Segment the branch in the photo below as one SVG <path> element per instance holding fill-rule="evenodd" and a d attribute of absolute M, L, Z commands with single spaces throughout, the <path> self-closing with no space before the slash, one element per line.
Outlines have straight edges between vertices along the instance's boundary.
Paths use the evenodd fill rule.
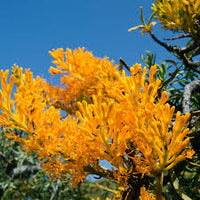
<path fill-rule="evenodd" d="M 122 200 L 138 200 L 140 195 L 140 190 L 142 186 L 145 186 L 145 188 L 149 188 L 150 183 L 152 180 L 151 178 L 144 174 L 137 174 L 130 176 L 127 181 L 127 185 L 124 189 L 122 196 Z"/>
<path fill-rule="evenodd" d="M 182 60 L 183 60 L 183 62 L 185 66 L 185 67 L 198 71 L 196 68 L 200 66 L 200 60 L 199 60 L 195 62 L 188 58 L 187 59 L 186 53 L 197 48 L 197 45 L 198 44 L 194 43 L 188 47 L 181 48 L 177 46 L 168 45 L 167 43 L 161 41 L 151 32 L 149 32 L 149 33 L 154 41 L 161 45 L 163 47 L 178 58 Z"/>
<path fill-rule="evenodd" d="M 12 178 L 16 178 L 27 175 L 27 174 L 34 173 L 34 174 L 38 172 L 41 168 L 39 165 L 22 165 L 24 166 L 14 168 L 13 171 Z"/>
<path fill-rule="evenodd" d="M 191 35 L 189 34 L 185 34 L 183 35 L 178 36 L 171 38 L 167 38 L 163 40 L 174 40 L 182 38 L 191 37 Z"/>
<path fill-rule="evenodd" d="M 59 178 L 56 183 L 56 185 L 57 186 L 53 187 L 53 191 L 54 190 L 51 196 L 50 200 L 53 200 L 54 199 L 59 187 L 60 182 L 61 182 Z"/>
<path fill-rule="evenodd" d="M 123 67 L 124 66 L 130 73 L 130 68 L 122 58 L 120 58 L 119 63 L 120 61 L 119 66 L 121 63 Z"/>
<path fill-rule="evenodd" d="M 173 73 L 169 73 L 170 77 L 166 80 L 164 81 L 160 89 L 158 90 L 160 90 L 166 85 L 172 81 L 176 76 L 179 71 L 178 67 L 176 63 L 176 62 L 170 60 L 166 60 L 166 61 L 171 62 L 175 65 L 176 69 Z"/>
<path fill-rule="evenodd" d="M 198 47 L 197 43 L 193 42 L 195 43 L 193 43 L 190 45 L 189 46 L 180 48 L 180 52 L 183 53 L 187 53 L 191 51 L 196 49 Z"/>
<path fill-rule="evenodd" d="M 184 114 L 190 112 L 190 104 L 192 92 L 199 87 L 200 87 L 200 76 L 198 79 L 191 82 L 184 87 L 183 100 L 183 112 Z"/>
<path fill-rule="evenodd" d="M 173 174 L 169 173 L 169 176 L 168 176 L 170 184 L 174 193 L 175 193 L 177 200 L 185 200 L 181 197 L 181 193 L 180 195 L 178 189 L 176 189 L 174 183 L 173 183 L 171 175 Z"/>
<path fill-rule="evenodd" d="M 189 161 L 189 164 L 194 165 L 192 166 L 200 167 L 200 164 Z"/>
<path fill-rule="evenodd" d="M 166 43 L 159 40 L 153 33 L 154 32 L 149 32 L 153 40 L 159 44 L 167 50 L 172 53 L 176 55 L 174 56 L 178 56 L 175 54 L 179 54 L 178 55 L 186 53 L 197 48 L 199 46 L 195 43 L 192 43 L 190 46 L 184 47 L 181 48 L 175 45 L 176 46 L 169 45 Z"/>
<path fill-rule="evenodd" d="M 200 116 L 200 110 L 194 110 L 196 111 L 192 111 L 191 114 L 193 116 Z"/>
<path fill-rule="evenodd" d="M 187 58 L 186 54 L 179 54 L 178 57 L 183 60 L 183 62 L 186 68 L 192 69 L 198 72 L 200 71 L 195 68 L 198 68 L 200 65 L 200 60 L 196 61 L 195 62 L 191 60 L 188 58 Z"/>
<path fill-rule="evenodd" d="M 170 45 L 169 45 L 166 43 L 161 41 L 154 35 L 152 31 L 150 32 L 149 32 L 153 40 L 162 46 L 169 51 L 173 53 L 174 49 L 174 47 Z"/>
<path fill-rule="evenodd" d="M 95 184 L 96 184 L 98 188 L 99 186 L 99 188 L 112 193 L 115 194 L 117 194 L 120 193 L 116 190 L 111 189 L 101 185 L 100 184 L 96 182 Z"/>
<path fill-rule="evenodd" d="M 163 184 L 164 172 L 162 172 L 157 176 L 156 191 L 156 199 L 161 200 L 162 200 L 162 196 Z"/>
<path fill-rule="evenodd" d="M 101 167 L 103 166 L 98 166 L 97 169 L 96 169 L 90 165 L 89 165 L 85 167 L 84 166 L 84 170 L 89 173 L 92 174 L 97 175 L 101 177 L 104 177 L 109 179 L 114 180 L 115 178 L 112 171 L 107 169 L 108 168 Z"/>

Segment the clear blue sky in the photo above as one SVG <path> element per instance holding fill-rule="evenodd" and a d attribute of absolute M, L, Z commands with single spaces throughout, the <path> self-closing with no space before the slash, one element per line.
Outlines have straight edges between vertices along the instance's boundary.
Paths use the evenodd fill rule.
<path fill-rule="evenodd" d="M 128 0 L 124 1 L 118 0 L 76 0 L 72 1 L 66 0 L 0 0 L 0 69 L 11 69 L 11 66 L 15 63 L 25 68 L 30 68 L 34 75 L 42 75 L 48 79 L 48 69 L 51 64 L 52 59 L 48 52 L 54 48 L 69 48 L 86 47 L 87 50 L 92 51 L 95 56 L 101 57 L 106 56 L 118 63 L 120 56 L 130 65 L 141 61 L 140 56 L 145 53 L 145 49 L 157 54 L 158 61 L 162 61 L 163 59 L 167 59 L 169 54 L 158 45 L 154 43 L 148 35 L 143 36 L 139 31 L 128 33 L 128 29 L 132 27 L 140 24 L 140 6 L 143 5 L 146 20 L 150 14 L 151 0 Z"/>

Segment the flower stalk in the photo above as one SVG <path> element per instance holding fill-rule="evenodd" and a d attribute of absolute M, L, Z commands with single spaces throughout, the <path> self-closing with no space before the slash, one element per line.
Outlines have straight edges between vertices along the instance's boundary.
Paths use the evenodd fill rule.
<path fill-rule="evenodd" d="M 157 175 L 157 179 L 156 190 L 156 200 L 162 200 L 162 194 L 163 182 L 164 174 L 162 171 L 161 173 Z"/>

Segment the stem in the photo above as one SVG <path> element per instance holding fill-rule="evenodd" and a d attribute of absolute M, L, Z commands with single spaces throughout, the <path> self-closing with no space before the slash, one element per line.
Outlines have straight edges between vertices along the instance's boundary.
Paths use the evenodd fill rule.
<path fill-rule="evenodd" d="M 84 167 L 84 171 L 88 172 L 90 174 L 97 175 L 104 178 L 107 178 L 111 180 L 115 180 L 115 179 L 114 175 L 112 171 L 107 169 L 108 168 L 105 168 L 99 165 L 98 165 L 96 170 L 93 166 L 89 165 Z"/>
<path fill-rule="evenodd" d="M 112 193 L 115 194 L 115 195 L 119 193 L 119 191 L 111 189 L 107 187 L 105 187 L 101 185 L 96 182 L 95 184 L 99 187 L 99 188 Z"/>
<path fill-rule="evenodd" d="M 119 60 L 122 65 L 122 68 L 124 66 L 130 73 L 130 68 L 122 58 L 119 59 L 121 60 Z"/>
<path fill-rule="evenodd" d="M 156 200 L 162 200 L 162 194 L 163 180 L 163 175 L 164 177 L 163 172 L 161 172 L 157 177 L 156 192 Z"/>

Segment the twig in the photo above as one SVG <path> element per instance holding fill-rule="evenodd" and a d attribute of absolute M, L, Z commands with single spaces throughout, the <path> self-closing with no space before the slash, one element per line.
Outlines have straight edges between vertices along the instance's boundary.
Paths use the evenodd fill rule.
<path fill-rule="evenodd" d="M 197 44 L 195 44 L 195 43 L 188 47 L 182 48 L 179 47 L 175 45 L 176 46 L 169 45 L 166 43 L 159 40 L 153 33 L 154 32 L 149 32 L 149 33 L 154 41 L 161 45 L 163 47 L 178 58 L 182 60 L 183 60 L 183 62 L 186 68 L 192 69 L 199 72 L 196 68 L 200 66 L 200 60 L 196 61 L 195 62 L 188 58 L 187 59 L 186 53 L 197 48 Z"/>
<path fill-rule="evenodd" d="M 170 45 L 169 45 L 166 43 L 159 40 L 153 33 L 154 32 L 149 32 L 153 40 L 162 46 L 169 51 L 172 52 L 174 51 L 174 47 Z"/>
<path fill-rule="evenodd" d="M 194 166 L 199 167 L 200 167 L 200 164 L 192 162 L 190 162 L 188 163 Z"/>
<path fill-rule="evenodd" d="M 162 200 L 162 196 L 163 182 L 164 174 L 162 171 L 157 177 L 156 192 L 156 199 L 158 200 Z"/>
<path fill-rule="evenodd" d="M 192 111 L 191 114 L 193 116 L 200 116 L 200 110 L 194 110 L 196 111 Z"/>
<path fill-rule="evenodd" d="M 162 86 L 161 86 L 160 90 L 166 85 L 174 79 L 179 71 L 178 67 L 176 62 L 170 60 L 166 60 L 166 61 L 171 62 L 175 65 L 176 69 L 173 73 L 170 73 L 170 78 L 169 78 L 163 82 Z"/>
<path fill-rule="evenodd" d="M 119 61 L 130 73 L 130 68 L 122 58 L 121 57 Z"/>
<path fill-rule="evenodd" d="M 90 165 L 89 165 L 85 167 L 84 168 L 85 171 L 90 173 L 91 174 L 97 175 L 101 177 L 112 179 L 114 180 L 115 179 L 114 175 L 112 171 L 107 169 L 108 168 L 105 168 L 99 165 L 97 166 L 99 167 L 95 168 Z"/>
<path fill-rule="evenodd" d="M 199 74 L 199 70 L 195 69 L 198 68 L 200 65 L 200 60 L 196 61 L 193 61 L 188 58 L 187 58 L 185 54 L 181 55 L 183 54 L 179 54 L 179 56 L 178 57 L 183 60 L 183 62 L 186 68 L 192 69 L 198 72 Z"/>
<path fill-rule="evenodd" d="M 112 193 L 114 194 L 118 194 L 118 191 L 111 189 L 101 185 L 100 184 L 96 182 L 95 184 L 99 187 L 99 188 Z"/>
<path fill-rule="evenodd" d="M 51 196 L 50 200 L 53 200 L 54 199 L 59 187 L 60 181 L 60 179 L 58 179 L 56 183 L 56 185 L 53 189 L 54 191 Z"/>
<path fill-rule="evenodd" d="M 180 195 L 178 189 L 176 189 L 174 184 L 172 180 L 172 176 L 171 178 L 172 174 L 173 173 L 169 172 L 169 181 L 173 191 L 174 191 L 175 194 L 177 199 L 180 200 L 185 200 L 181 197 L 181 193 Z"/>
<path fill-rule="evenodd" d="M 191 51 L 196 49 L 198 47 L 197 43 L 193 42 L 195 43 L 193 43 L 188 46 L 180 48 L 180 52 L 183 53 L 187 53 Z"/>
<path fill-rule="evenodd" d="M 174 40 L 188 37 L 192 37 L 191 36 L 190 34 L 185 34 L 183 35 L 178 36 L 171 38 L 167 38 L 163 40 Z"/>

